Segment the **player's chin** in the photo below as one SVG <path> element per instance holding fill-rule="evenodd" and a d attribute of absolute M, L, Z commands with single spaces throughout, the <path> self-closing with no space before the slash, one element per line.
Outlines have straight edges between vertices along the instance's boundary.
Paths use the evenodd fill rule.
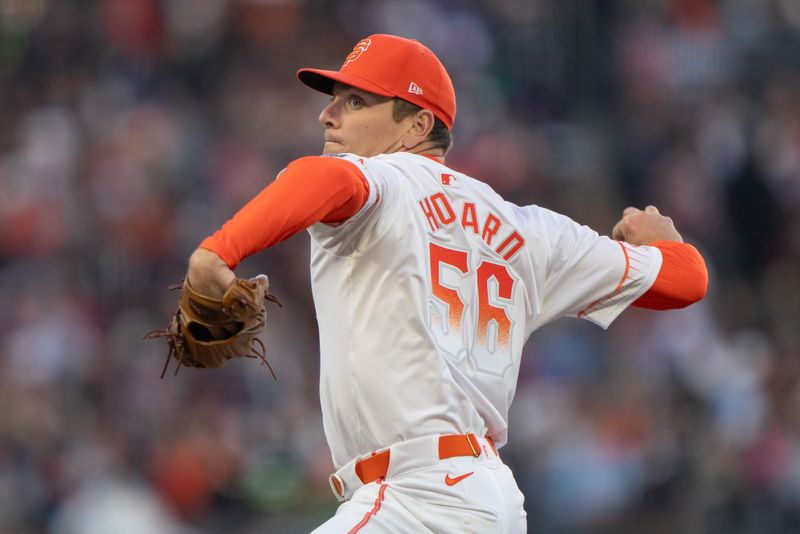
<path fill-rule="evenodd" d="M 325 141 L 322 153 L 325 154 L 340 153 L 345 152 L 343 145 L 341 143 L 330 141 Z"/>

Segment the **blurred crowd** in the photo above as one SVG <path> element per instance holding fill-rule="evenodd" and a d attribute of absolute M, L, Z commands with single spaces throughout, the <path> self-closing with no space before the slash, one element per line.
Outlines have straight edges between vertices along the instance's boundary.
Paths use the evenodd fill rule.
<path fill-rule="evenodd" d="M 295 157 L 320 153 L 322 129 L 316 119 L 327 98 L 299 85 L 293 73 L 301 66 L 337 68 L 356 40 L 375 32 L 418 38 L 438 53 L 456 83 L 459 108 L 448 165 L 486 181 L 511 201 L 553 208 L 607 235 L 626 205 L 656 204 L 707 258 L 711 281 L 708 299 L 686 310 L 661 313 L 628 310 L 607 332 L 578 320 L 562 319 L 534 334 L 525 351 L 504 459 L 512 466 L 525 495 L 531 533 L 776 533 L 800 531 L 800 4 L 795 0 L 197 0 L 0 0 L 0 534 L 307 532 L 336 510 L 326 477 L 333 467 L 323 436 L 318 395 L 318 340 L 307 272 L 308 237 L 303 233 L 242 263 L 240 275 L 265 272 L 286 306 L 272 312 L 264 339 L 278 382 L 256 361 L 235 361 L 218 372 L 185 369 L 160 379 L 165 343 L 141 340 L 145 332 L 164 326 L 178 296 L 166 288 L 181 279 L 193 248 Z"/>

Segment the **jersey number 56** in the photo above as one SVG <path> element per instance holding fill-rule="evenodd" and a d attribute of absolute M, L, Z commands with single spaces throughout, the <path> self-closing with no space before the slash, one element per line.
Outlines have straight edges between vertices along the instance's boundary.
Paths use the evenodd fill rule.
<path fill-rule="evenodd" d="M 509 312 L 513 303 L 516 280 L 505 264 L 480 257 L 473 269 L 470 260 L 470 252 L 447 247 L 431 242 L 429 248 L 429 258 L 431 282 L 430 315 L 429 327 L 439 347 L 451 358 L 459 362 L 469 355 L 478 371 L 502 376 L 512 364 L 511 348 L 515 323 Z"/>

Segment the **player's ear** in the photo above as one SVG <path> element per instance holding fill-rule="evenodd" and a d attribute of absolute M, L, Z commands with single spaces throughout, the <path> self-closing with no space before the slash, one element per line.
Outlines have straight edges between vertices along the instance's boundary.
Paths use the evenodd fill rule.
<path fill-rule="evenodd" d="M 403 147 L 406 149 L 412 149 L 427 139 L 434 126 L 435 118 L 432 112 L 426 109 L 421 109 L 414 114 L 411 118 L 407 132 L 403 140 Z"/>

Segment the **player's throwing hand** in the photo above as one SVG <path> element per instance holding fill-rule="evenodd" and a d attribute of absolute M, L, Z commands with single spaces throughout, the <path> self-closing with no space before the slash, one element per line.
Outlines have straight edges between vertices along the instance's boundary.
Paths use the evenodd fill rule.
<path fill-rule="evenodd" d="M 624 241 L 634 245 L 648 245 L 657 241 L 672 241 L 683 242 L 682 238 L 676 229 L 671 218 L 660 214 L 659 210 L 655 206 L 649 205 L 643 210 L 628 206 L 623 212 L 623 217 L 613 228 L 612 235 L 613 239 Z"/>

